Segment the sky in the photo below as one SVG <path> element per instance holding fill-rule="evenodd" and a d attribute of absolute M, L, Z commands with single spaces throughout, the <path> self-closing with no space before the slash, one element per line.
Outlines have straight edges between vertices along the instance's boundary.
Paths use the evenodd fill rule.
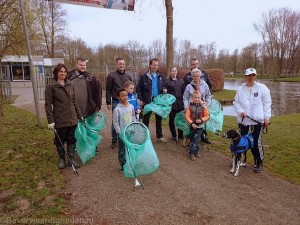
<path fill-rule="evenodd" d="M 217 50 L 228 49 L 231 53 L 236 49 L 241 49 L 252 43 L 259 43 L 263 41 L 254 28 L 253 24 L 261 22 L 263 13 L 267 13 L 271 9 L 276 9 L 284 7 L 294 10 L 300 11 L 300 0 L 212 0 L 173 0 L 174 36 L 178 41 L 185 40 L 190 40 L 194 47 L 215 42 Z M 66 19 L 67 23 L 67 29 L 71 37 L 76 38 L 80 38 L 87 43 L 88 46 L 93 48 L 111 43 L 120 44 L 126 43 L 130 40 L 135 40 L 146 47 L 156 40 L 161 40 L 165 42 L 166 30 L 166 25 L 165 10 L 163 0 L 136 0 L 135 10 L 134 12 L 118 10 L 97 8 L 67 4 L 61 4 L 67 13 Z"/>

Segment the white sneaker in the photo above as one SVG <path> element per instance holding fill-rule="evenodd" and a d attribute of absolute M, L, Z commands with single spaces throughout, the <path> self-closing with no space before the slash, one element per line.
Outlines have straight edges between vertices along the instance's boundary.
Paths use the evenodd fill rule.
<path fill-rule="evenodd" d="M 165 138 L 161 137 L 163 138 L 157 138 L 157 141 L 163 143 L 167 143 L 168 142 Z"/>

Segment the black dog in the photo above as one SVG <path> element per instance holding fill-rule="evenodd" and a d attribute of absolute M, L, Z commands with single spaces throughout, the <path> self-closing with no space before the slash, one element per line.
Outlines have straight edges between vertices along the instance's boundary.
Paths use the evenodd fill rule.
<path fill-rule="evenodd" d="M 232 167 L 230 171 L 232 173 L 234 173 L 234 176 L 238 176 L 240 166 L 246 166 L 246 161 L 247 157 L 246 156 L 247 150 L 254 147 L 254 140 L 252 134 L 250 133 L 246 135 L 242 136 L 235 130 L 231 129 L 226 132 L 223 136 L 224 137 L 231 140 L 230 147 L 233 157 L 232 163 Z M 241 162 L 242 155 L 244 156 L 243 158 L 243 162 Z"/>

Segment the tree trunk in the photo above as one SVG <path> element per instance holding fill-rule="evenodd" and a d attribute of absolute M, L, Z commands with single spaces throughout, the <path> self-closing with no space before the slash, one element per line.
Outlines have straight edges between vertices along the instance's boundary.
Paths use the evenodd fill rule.
<path fill-rule="evenodd" d="M 166 66 L 166 70 L 168 74 L 166 74 L 168 77 L 170 69 L 173 64 L 174 58 L 174 52 L 173 33 L 173 11 L 172 0 L 165 0 L 166 12 L 167 21 L 166 36 L 166 46 L 167 58 L 166 62 L 167 62 Z"/>

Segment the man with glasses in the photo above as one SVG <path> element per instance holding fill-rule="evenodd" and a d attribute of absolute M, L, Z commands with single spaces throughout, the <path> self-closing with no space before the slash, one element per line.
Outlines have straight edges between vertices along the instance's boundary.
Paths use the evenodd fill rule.
<path fill-rule="evenodd" d="M 262 139 L 263 129 L 268 127 L 270 123 L 271 113 L 271 106 L 272 102 L 270 94 L 270 90 L 263 84 L 256 81 L 256 69 L 252 68 L 248 68 L 245 72 L 246 83 L 244 83 L 238 88 L 233 104 L 236 111 L 238 115 L 237 120 L 242 137 L 252 131 L 254 142 L 254 148 L 251 149 L 254 159 L 254 172 L 259 173 L 262 171 L 263 166 L 264 152 L 263 148 Z"/>
<path fill-rule="evenodd" d="M 194 69 L 199 69 L 200 71 L 198 59 L 194 58 L 192 59 L 191 60 L 191 71 L 185 75 L 183 78 L 184 83 L 183 86 L 184 90 L 186 87 L 186 86 L 192 82 L 192 76 L 191 72 Z M 211 93 L 212 93 L 212 85 L 210 81 L 209 77 L 206 71 L 202 70 L 201 71 L 201 79 L 206 82 L 206 83 L 208 86 Z M 201 140 L 207 144 L 211 144 L 211 142 L 209 139 L 205 127 L 202 133 Z M 203 97 L 203 93 L 201 93 L 202 95 Z M 205 101 L 205 99 L 202 100 Z"/>

